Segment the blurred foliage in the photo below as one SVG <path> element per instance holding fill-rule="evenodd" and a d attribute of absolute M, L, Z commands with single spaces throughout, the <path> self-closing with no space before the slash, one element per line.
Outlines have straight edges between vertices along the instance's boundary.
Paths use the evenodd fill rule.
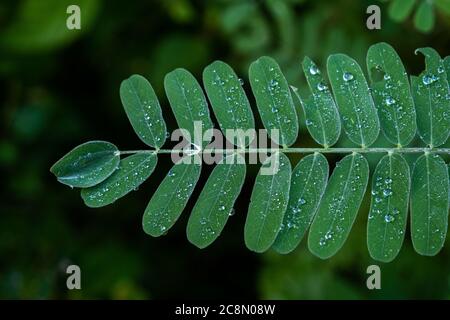
<path fill-rule="evenodd" d="M 436 14 L 443 15 L 445 20 L 450 21 L 450 0 L 391 0 L 388 11 L 390 18 L 397 22 L 403 22 L 415 11 L 413 20 L 414 22 L 414 27 L 421 32 L 426 33 L 430 32 L 434 28 L 436 16 Z"/>
<path fill-rule="evenodd" d="M 348 240 L 340 253 L 328 261 L 321 261 L 306 251 L 304 240 L 295 252 L 287 256 L 272 254 L 257 255 L 244 248 L 243 229 L 249 196 L 258 166 L 249 166 L 248 177 L 235 207 L 236 212 L 220 238 L 210 249 L 198 250 L 185 240 L 186 219 L 199 192 L 195 192 L 183 216 L 169 235 L 158 239 L 147 237 L 141 229 L 141 217 L 148 200 L 169 168 L 170 161 L 161 161 L 160 169 L 138 191 L 110 206 L 98 210 L 86 209 L 80 198 L 56 182 L 48 170 L 58 157 L 80 143 L 94 138 L 112 141 L 124 150 L 142 147 L 123 113 L 118 92 L 120 81 L 133 73 L 143 74 L 151 81 L 160 98 L 169 130 L 176 126 L 163 93 L 163 75 L 177 67 L 185 67 L 200 79 L 202 69 L 216 59 L 227 61 L 245 81 L 249 63 L 260 55 L 270 55 L 277 59 L 290 82 L 303 90 L 305 82 L 300 73 L 300 62 L 305 54 L 316 60 L 323 67 L 329 53 L 343 52 L 350 55 L 364 66 L 368 45 L 384 40 L 396 47 L 409 73 L 418 74 L 423 68 L 423 58 L 412 53 L 416 47 L 433 46 L 443 56 L 450 54 L 449 17 L 440 8 L 431 31 L 425 35 L 411 27 L 412 21 L 397 23 L 387 17 L 388 3 L 382 3 L 382 30 L 366 30 L 366 8 L 374 1 L 228 0 L 164 0 L 123 2 L 94 0 L 5 0 L 0 3 L 0 96 L 1 112 L 0 163 L 2 181 L 0 215 L 0 297 L 5 298 L 217 298 L 223 297 L 244 298 L 450 298 L 450 250 L 448 242 L 442 253 L 433 258 L 420 257 L 411 250 L 410 238 L 394 263 L 382 265 L 382 290 L 370 293 L 365 286 L 367 266 L 373 263 L 368 256 L 366 242 L 367 199 Z M 67 264 L 79 264 L 82 272 L 82 291 L 68 291 L 65 286 Z M 80 5 L 82 18 L 82 30 L 68 31 L 65 26 L 67 3 Z M 315 145 L 307 134 L 301 133 L 298 146 Z M 204 182 L 212 168 L 206 166 L 201 178 Z M 328 159 L 332 165 L 338 158 L 331 155 Z M 300 159 L 298 155 L 292 157 L 293 165 Z M 344 137 L 339 145 L 349 144 Z"/>

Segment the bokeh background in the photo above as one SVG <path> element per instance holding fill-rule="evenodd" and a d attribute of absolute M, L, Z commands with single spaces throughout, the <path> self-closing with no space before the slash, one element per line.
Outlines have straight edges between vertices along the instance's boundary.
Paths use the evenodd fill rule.
<path fill-rule="evenodd" d="M 59 184 L 49 172 L 50 166 L 70 149 L 83 142 L 96 139 L 111 141 L 123 150 L 145 147 L 135 135 L 120 104 L 119 87 L 121 81 L 136 72 L 149 79 L 158 94 L 169 129 L 177 129 L 163 90 L 163 76 L 176 67 L 188 68 L 199 80 L 203 68 L 217 58 L 231 64 L 244 82 L 250 96 L 247 74 L 249 63 L 261 55 L 270 55 L 277 59 L 290 83 L 304 89 L 305 82 L 300 70 L 300 61 L 307 54 L 323 67 L 328 54 L 342 52 L 352 56 L 365 68 L 365 55 L 370 44 L 385 40 L 396 48 L 410 74 L 417 74 L 424 68 L 423 57 L 414 55 L 414 48 L 432 45 L 443 57 L 450 54 L 450 16 L 443 9 L 435 8 L 435 23 L 429 32 L 424 33 L 415 27 L 412 15 L 401 22 L 393 21 L 388 14 L 388 2 L 343 0 L 324 1 L 314 0 L 212 0 L 109 1 L 93 0 L 1 0 L 0 5 L 0 97 L 1 113 L 0 164 L 1 168 L 0 239 L 0 298 L 64 299 L 79 298 L 133 299 L 156 298 L 273 298 L 277 299 L 378 298 L 450 298 L 450 239 L 439 256 L 428 258 L 414 253 L 409 236 L 396 260 L 388 264 L 378 263 L 382 271 L 382 290 L 369 291 L 366 287 L 366 267 L 375 263 L 368 255 L 365 236 L 369 201 L 366 197 L 350 236 L 342 250 L 330 260 L 323 261 L 308 253 L 304 240 L 295 252 L 288 255 L 252 253 L 244 247 L 243 230 L 249 197 L 258 166 L 249 166 L 247 179 L 232 216 L 219 239 L 207 249 L 199 250 L 188 242 L 185 235 L 187 217 L 201 188 L 197 189 L 178 223 L 162 238 L 150 238 L 141 229 L 141 217 L 148 201 L 172 163 L 160 160 L 156 171 L 139 189 L 107 207 L 93 210 L 84 206 L 78 191 Z M 82 274 L 82 290 L 67 291 L 65 269 L 68 264 L 79 264 Z M 66 9 L 69 4 L 77 4 L 81 7 L 82 29 L 77 31 L 66 30 Z M 368 30 L 366 8 L 373 3 L 382 8 L 382 30 Z M 303 125 L 298 146 L 315 146 Z M 207 167 L 198 186 L 206 179 L 212 167 Z M 332 167 L 339 158 L 331 155 L 328 159 Z M 301 156 L 292 156 L 291 160 L 294 166 Z M 373 167 L 378 157 L 369 157 Z M 381 137 L 379 146 L 387 142 Z M 340 145 L 349 143 L 342 138 Z"/>

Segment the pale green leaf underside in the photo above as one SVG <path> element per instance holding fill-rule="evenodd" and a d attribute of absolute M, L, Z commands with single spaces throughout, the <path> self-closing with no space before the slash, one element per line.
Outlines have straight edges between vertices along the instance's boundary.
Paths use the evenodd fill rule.
<path fill-rule="evenodd" d="M 131 191 L 137 189 L 152 173 L 157 163 L 157 156 L 153 153 L 143 153 L 131 155 L 120 161 L 119 168 L 107 179 L 101 183 L 95 186 L 81 190 L 81 196 L 83 199 L 85 204 L 90 207 L 100 207 L 108 205 L 127 194 Z"/>
<path fill-rule="evenodd" d="M 325 81 L 320 71 L 314 62 L 310 58 L 305 57 L 302 63 L 302 67 L 310 89 L 311 94 L 307 99 L 302 99 L 295 88 L 294 91 L 300 101 L 306 116 L 306 125 L 309 132 L 315 141 L 322 145 L 322 146 L 329 147 L 335 144 L 339 138 L 341 130 L 341 123 L 338 111 L 332 95 L 328 85 Z"/>
<path fill-rule="evenodd" d="M 358 153 L 354 153 L 345 157 L 337 164 L 329 181 L 310 229 L 308 240 L 309 250 L 315 255 L 323 259 L 333 256 L 343 245 L 348 236 L 357 214 L 360 206 L 367 186 L 369 174 L 369 167 L 366 159 Z"/>
<path fill-rule="evenodd" d="M 242 187 L 245 180 L 246 170 L 246 165 L 237 163 L 236 156 L 229 156 L 236 160 L 231 159 L 234 163 L 227 158 L 221 161 L 214 169 L 208 179 L 194 207 L 188 222 L 187 229 L 187 237 L 189 241 L 199 248 L 204 248 L 210 245 L 221 233 L 230 215 L 234 214 L 234 203 L 240 193 Z"/>
<path fill-rule="evenodd" d="M 368 217 L 367 236 L 367 243 L 370 255 L 373 259 L 384 262 L 390 262 L 396 257 L 400 250 L 404 240 L 407 218 L 409 198 L 410 180 L 410 169 L 405 159 L 399 154 L 390 154 L 383 157 L 378 164 L 372 177 L 371 205 Z"/>
<path fill-rule="evenodd" d="M 203 83 L 215 115 L 223 132 L 226 133 L 226 129 L 239 129 L 244 131 L 255 128 L 254 117 L 247 97 L 242 86 L 241 82 L 231 67 L 227 64 L 221 61 L 215 61 L 204 69 L 203 76 Z M 251 140 L 242 136 L 238 136 L 235 141 L 230 141 L 239 147 L 243 147 L 249 144 Z"/>
<path fill-rule="evenodd" d="M 201 171 L 201 165 L 193 162 L 191 163 L 179 163 L 174 165 L 163 180 L 149 202 L 144 213 L 142 222 L 144 231 L 151 236 L 157 237 L 165 234 L 177 221 L 184 209 L 199 179 Z"/>
<path fill-rule="evenodd" d="M 139 75 L 133 75 L 122 82 L 120 88 L 120 97 L 127 116 L 134 130 L 140 139 L 146 144 L 155 148 L 160 148 L 165 142 L 167 132 L 160 105 L 157 97 L 150 83 L 143 77 Z"/>
<path fill-rule="evenodd" d="M 326 159 L 320 152 L 304 157 L 297 165 L 292 173 L 288 205 L 284 217 L 282 225 L 275 242 L 272 247 L 276 251 L 280 253 L 288 253 L 294 250 L 299 244 L 309 227 L 316 212 L 321 198 L 327 183 L 329 172 L 329 167 Z"/>
<path fill-rule="evenodd" d="M 368 85 L 360 66 L 351 58 L 343 54 L 335 54 L 328 57 L 327 68 L 330 81 L 341 117 L 343 122 L 344 130 L 351 141 L 361 146 L 366 147 L 370 146 L 377 138 L 379 133 L 380 127 L 379 121 L 372 97 L 370 94 Z"/>
<path fill-rule="evenodd" d="M 448 226 L 449 202 L 449 174 L 447 166 L 439 155 L 425 154 L 420 157 L 415 163 L 412 176 L 411 195 L 411 235 L 414 248 L 418 254 L 430 256 L 436 255 L 442 248 L 444 244 Z"/>
<path fill-rule="evenodd" d="M 270 137 L 274 139 L 271 129 L 279 130 L 279 144 L 283 146 L 290 146 L 296 141 L 298 133 L 298 122 L 297 115 L 288 84 L 279 66 L 276 61 L 269 57 L 262 57 L 250 64 L 249 72 L 249 76 L 252 90 L 255 97 L 261 119 Z"/>
<path fill-rule="evenodd" d="M 102 182 L 112 174 L 117 168 L 119 164 L 120 158 L 117 147 L 109 142 L 101 141 L 91 141 L 82 144 L 74 148 L 54 164 L 49 170 L 55 175 L 59 182 L 70 186 L 83 188 L 90 187 Z"/>
<path fill-rule="evenodd" d="M 389 141 L 399 146 L 404 146 L 409 144 L 416 134 L 416 115 L 407 75 L 401 60 L 393 48 L 389 45 L 385 43 L 379 43 L 370 47 L 367 54 L 367 67 L 371 84 L 373 98 L 377 109 L 382 131 Z"/>
<path fill-rule="evenodd" d="M 416 50 L 425 56 L 426 70 L 421 73 L 419 77 L 411 76 L 411 82 L 412 92 L 416 108 L 418 132 L 422 140 L 427 144 L 434 147 L 444 144 L 450 135 L 450 95 L 448 82 L 443 61 L 435 50 L 431 48 L 423 48 Z"/>
<path fill-rule="evenodd" d="M 179 128 L 187 130 L 190 136 L 184 136 L 187 140 L 200 147 L 205 147 L 209 141 L 202 141 L 201 133 L 213 128 L 213 124 L 211 120 L 206 99 L 202 89 L 197 81 L 190 72 L 182 68 L 178 68 L 166 75 L 164 81 L 164 88 L 177 122 Z M 195 136 L 195 126 L 197 122 L 199 131 Z"/>
<path fill-rule="evenodd" d="M 264 162 L 256 178 L 255 184 L 252 193 L 244 230 L 245 245 L 251 250 L 257 252 L 263 252 L 269 249 L 274 242 L 280 229 L 288 203 L 291 174 L 291 165 L 287 156 L 282 153 L 275 153 Z M 276 173 L 271 175 L 265 174 L 270 167 L 279 169 Z"/>

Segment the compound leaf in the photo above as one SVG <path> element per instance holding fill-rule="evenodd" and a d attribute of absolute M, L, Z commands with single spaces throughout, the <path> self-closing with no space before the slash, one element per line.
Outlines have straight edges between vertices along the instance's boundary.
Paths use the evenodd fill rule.
<path fill-rule="evenodd" d="M 315 255 L 323 259 L 333 256 L 343 245 L 348 236 L 357 214 L 360 206 L 367 186 L 369 173 L 369 168 L 367 160 L 361 155 L 357 153 L 354 153 L 345 157 L 337 164 L 329 181 L 328 185 L 322 198 L 316 215 L 312 223 L 308 239 L 309 250 Z"/>
<path fill-rule="evenodd" d="M 389 45 L 385 43 L 379 43 L 370 47 L 367 54 L 367 66 L 372 89 L 372 95 L 376 106 L 378 110 L 382 131 L 388 140 L 400 147 L 409 144 L 416 134 L 416 115 L 407 75 L 404 67 L 400 58 L 394 49 Z"/>
<path fill-rule="evenodd" d="M 157 97 L 151 85 L 143 76 L 137 75 L 133 75 L 122 82 L 120 88 L 120 97 L 127 116 L 134 130 L 140 139 L 146 144 L 155 148 L 160 148 L 165 142 L 167 132 L 160 105 Z"/>
<path fill-rule="evenodd" d="M 418 158 L 414 166 L 412 175 L 411 198 L 411 233 L 413 245 L 416 251 L 422 255 L 432 256 L 437 254 L 442 248 L 445 241 L 448 225 L 449 203 L 449 172 L 446 164 L 440 156 L 427 153 Z"/>
<path fill-rule="evenodd" d="M 50 170 L 57 178 L 59 182 L 70 186 L 83 188 L 90 187 L 102 182 L 112 174 L 118 167 L 120 160 L 120 156 L 117 147 L 109 142 L 101 141 L 91 141 L 82 144 L 74 148 L 53 165 Z"/>
<path fill-rule="evenodd" d="M 369 147 L 377 138 L 379 133 L 380 127 L 378 116 L 371 96 L 369 90 L 368 84 L 360 67 L 355 60 L 343 54 L 334 54 L 329 57 L 327 63 L 328 74 L 335 97 L 337 105 L 343 121 L 344 130 L 351 141 L 363 147 Z"/>
<path fill-rule="evenodd" d="M 188 222 L 187 229 L 187 236 L 189 241 L 200 248 L 204 248 L 208 246 L 218 238 L 230 216 L 234 211 L 233 206 L 241 190 L 245 180 L 246 170 L 246 166 L 244 162 L 238 164 L 238 155 L 230 155 L 222 160 L 214 169 L 208 179 L 194 207 Z"/>
<path fill-rule="evenodd" d="M 227 64 L 221 61 L 215 61 L 204 69 L 203 76 L 203 83 L 215 115 L 223 132 L 226 133 L 227 129 L 244 131 L 255 128 L 254 117 L 247 97 L 242 86 L 241 81 L 237 76 L 231 67 Z M 245 139 L 243 135 L 238 135 L 233 143 L 240 147 L 244 147 L 250 143 L 250 139 Z"/>
<path fill-rule="evenodd" d="M 180 216 L 186 205 L 199 179 L 201 171 L 201 164 L 194 163 L 194 158 L 192 156 L 192 163 L 187 163 L 179 162 L 172 167 L 155 192 L 149 202 L 145 210 L 142 221 L 143 229 L 147 234 L 156 237 L 163 235 L 174 225 Z"/>
<path fill-rule="evenodd" d="M 290 146 L 296 141 L 298 133 L 298 120 L 297 115 L 288 84 L 279 66 L 276 61 L 269 57 L 262 57 L 250 64 L 249 72 L 250 84 L 255 97 L 258 109 L 263 123 L 270 137 L 278 144 L 284 146 Z M 276 138 L 270 130 L 279 130 L 279 142 Z"/>
<path fill-rule="evenodd" d="M 376 168 L 373 176 L 371 205 L 368 218 L 367 235 L 367 243 L 370 255 L 373 259 L 384 262 L 390 262 L 396 257 L 400 250 L 403 243 L 406 228 L 409 198 L 410 180 L 410 172 L 408 164 L 401 154 L 387 154 L 381 159 Z"/>
<path fill-rule="evenodd" d="M 274 242 L 281 227 L 288 202 L 291 176 L 291 165 L 286 155 L 282 153 L 275 153 L 264 162 L 256 178 L 250 201 L 244 232 L 246 246 L 251 250 L 257 252 L 263 252 L 269 249 Z"/>
<path fill-rule="evenodd" d="M 157 157 L 155 153 L 139 153 L 130 156 L 120 161 L 119 168 L 107 179 L 101 183 L 89 188 L 83 189 L 81 191 L 81 196 L 87 206 L 92 207 L 100 207 L 108 205 L 127 194 L 131 191 L 137 189 L 152 173 L 157 163 Z"/>
<path fill-rule="evenodd" d="M 426 68 L 418 77 L 411 75 L 411 80 L 412 92 L 416 108 L 418 132 L 422 140 L 427 144 L 433 147 L 439 146 L 445 143 L 450 133 L 450 100 L 449 85 L 443 61 L 435 50 L 431 48 L 421 48 L 416 50 L 416 53 L 420 52 L 425 56 Z"/>
<path fill-rule="evenodd" d="M 309 227 L 316 212 L 321 198 L 327 183 L 329 172 L 329 167 L 326 159 L 321 153 L 317 153 L 304 157 L 297 165 L 292 173 L 288 205 L 284 217 L 282 225 L 275 242 L 272 247 L 276 251 L 280 253 L 288 253 L 294 250 L 298 245 Z"/>

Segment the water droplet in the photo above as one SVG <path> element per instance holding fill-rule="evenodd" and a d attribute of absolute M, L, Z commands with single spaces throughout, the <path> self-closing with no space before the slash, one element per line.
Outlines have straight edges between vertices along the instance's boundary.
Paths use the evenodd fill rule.
<path fill-rule="evenodd" d="M 319 82 L 317 85 L 317 89 L 320 91 L 324 91 L 328 89 L 327 84 L 326 86 L 323 82 Z"/>
<path fill-rule="evenodd" d="M 395 104 L 396 100 L 395 102 L 395 99 L 389 96 L 388 96 L 385 101 L 388 106 Z"/>
<path fill-rule="evenodd" d="M 171 177 L 175 176 L 175 171 L 174 173 L 171 169 L 168 174 L 169 177 Z"/>
<path fill-rule="evenodd" d="M 354 78 L 353 74 L 349 72 L 345 72 L 343 75 L 343 80 L 347 82 L 353 80 Z"/>
<path fill-rule="evenodd" d="M 306 125 L 309 126 L 313 124 L 313 123 L 310 119 L 306 119 Z"/>
<path fill-rule="evenodd" d="M 224 207 L 223 205 L 219 207 L 219 211 L 221 211 L 225 210 L 225 205 Z"/>
<path fill-rule="evenodd" d="M 443 73 L 445 71 L 444 68 L 445 67 L 439 66 L 437 71 L 439 72 L 437 73 Z"/>
<path fill-rule="evenodd" d="M 315 75 L 320 74 L 320 72 L 316 65 L 312 65 L 309 69 L 309 71 L 311 75 Z"/>
<path fill-rule="evenodd" d="M 298 201 L 298 204 L 302 205 L 306 203 L 306 200 L 304 198 L 300 198 Z"/>
<path fill-rule="evenodd" d="M 384 221 L 387 223 L 389 223 L 395 220 L 395 219 L 392 215 L 388 214 L 386 216 L 385 214 Z"/>
<path fill-rule="evenodd" d="M 432 76 L 428 75 L 425 75 L 425 77 L 424 75 L 422 79 L 423 83 L 423 84 L 428 85 L 429 85 L 434 81 Z"/>
<path fill-rule="evenodd" d="M 384 80 L 386 80 L 386 81 L 391 79 L 391 76 L 390 75 L 386 73 L 385 75 L 384 73 L 384 78 L 383 76 Z"/>
<path fill-rule="evenodd" d="M 241 78 L 239 78 L 239 82 L 241 86 L 244 85 L 244 80 Z"/>
<path fill-rule="evenodd" d="M 384 189 L 383 191 L 383 195 L 386 197 L 391 196 L 393 192 L 392 191 L 391 189 Z"/>

